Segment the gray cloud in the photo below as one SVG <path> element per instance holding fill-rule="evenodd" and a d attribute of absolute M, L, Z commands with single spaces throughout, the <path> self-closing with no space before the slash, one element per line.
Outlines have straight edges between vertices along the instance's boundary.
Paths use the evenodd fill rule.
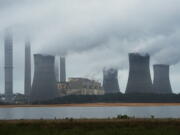
<path fill-rule="evenodd" d="M 101 72 L 103 67 L 111 67 L 111 66 L 121 69 L 120 74 L 123 76 L 122 81 L 123 89 L 125 88 L 127 76 L 123 77 L 128 73 L 128 53 L 131 52 L 150 53 L 152 57 L 152 64 L 157 63 L 161 63 L 174 65 L 179 63 L 180 57 L 179 49 L 180 37 L 180 0 L 153 0 L 149 1 L 139 0 L 118 0 L 105 0 L 101 1 L 97 0 L 55 0 L 51 1 L 47 0 L 24 0 L 22 3 L 22 0 L 6 0 L 8 1 L 0 0 L 0 16 L 1 20 L 0 25 L 0 34 L 1 44 L 3 45 L 3 30 L 8 27 L 12 27 L 14 34 L 14 41 L 15 79 L 17 83 L 15 83 L 15 88 L 23 90 L 23 74 L 24 40 L 28 35 L 31 40 L 33 53 L 46 53 L 56 55 L 66 55 L 69 63 L 68 72 L 69 76 L 85 76 L 101 80 Z M 3 46 L 2 45 L 1 53 L 1 66 L 3 63 Z M 3 73 L 3 66 L 2 66 L 1 70 Z M 17 77 L 20 73 L 21 77 Z M 3 75 L 0 79 L 3 80 Z M 1 89 L 3 90 L 3 84 Z"/>

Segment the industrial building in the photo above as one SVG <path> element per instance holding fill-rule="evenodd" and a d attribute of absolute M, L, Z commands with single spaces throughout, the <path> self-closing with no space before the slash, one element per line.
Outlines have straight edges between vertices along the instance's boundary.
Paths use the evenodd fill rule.
<path fill-rule="evenodd" d="M 106 94 L 107 93 L 116 93 L 120 92 L 118 81 L 118 70 L 116 69 L 111 68 L 109 69 L 104 69 L 103 72 L 103 88 Z"/>
<path fill-rule="evenodd" d="M 159 64 L 153 66 L 154 68 L 154 77 L 153 86 L 153 90 L 155 93 L 162 94 L 172 94 L 172 90 L 170 82 L 169 73 L 169 65 Z"/>
<path fill-rule="evenodd" d="M 30 96 L 31 86 L 31 48 L 30 41 L 28 40 L 26 40 L 25 45 L 25 71 L 24 76 L 25 74 L 24 85 L 24 93 L 28 98 Z"/>
<path fill-rule="evenodd" d="M 57 97 L 57 87 L 55 73 L 55 57 L 50 55 L 35 54 L 34 57 L 34 62 L 35 68 L 33 82 L 32 89 L 30 95 L 30 101 L 33 102 L 43 101 L 52 99 Z"/>
<path fill-rule="evenodd" d="M 57 85 L 59 93 L 59 96 L 74 95 L 103 95 L 104 93 L 104 91 L 101 85 L 102 84 L 96 81 L 85 78 L 69 78 L 69 81 L 67 82 L 58 82 Z"/>
<path fill-rule="evenodd" d="M 9 29 L 5 32 L 4 43 L 5 59 L 5 98 L 7 102 L 11 102 L 13 95 L 13 38 L 12 33 Z"/>
<path fill-rule="evenodd" d="M 101 83 L 97 82 L 96 81 L 85 78 L 69 78 L 68 82 L 67 80 L 66 82 L 66 60 L 64 56 L 61 56 L 60 59 L 60 82 L 57 82 L 57 85 L 59 96 L 74 95 L 99 95 L 104 94 L 104 91 L 101 86 Z"/>
<path fill-rule="evenodd" d="M 70 78 L 67 82 L 66 77 L 66 60 L 65 56 L 60 56 L 60 62 L 58 57 L 58 62 L 55 61 L 55 56 L 38 54 L 34 54 L 34 75 L 32 87 L 31 86 L 31 45 L 29 40 L 26 40 L 25 45 L 25 65 L 24 88 L 24 93 L 25 97 L 29 97 L 31 102 L 35 102 L 49 100 L 60 96 L 73 95 L 100 95 L 112 93 L 119 93 L 120 89 L 118 81 L 118 70 L 113 68 L 103 68 L 103 87 L 99 82 L 85 78 Z M 172 90 L 169 75 L 169 65 L 157 64 L 153 66 L 154 70 L 154 79 L 152 84 L 150 72 L 150 54 L 129 53 L 129 75 L 126 89 L 125 94 L 139 94 L 137 93 L 146 94 L 152 94 L 150 93 L 159 94 L 172 94 Z M 13 40 L 12 31 L 7 30 L 5 34 L 4 40 L 5 62 L 5 98 L 7 102 L 11 102 L 13 99 Z"/>
<path fill-rule="evenodd" d="M 150 63 L 150 56 L 148 54 L 142 55 L 138 53 L 130 53 L 129 56 L 129 76 L 126 91 L 125 93 L 128 94 L 137 93 L 141 93 L 145 94 L 150 93 L 154 93 L 153 90 L 152 82 L 151 78 L 149 65 Z"/>

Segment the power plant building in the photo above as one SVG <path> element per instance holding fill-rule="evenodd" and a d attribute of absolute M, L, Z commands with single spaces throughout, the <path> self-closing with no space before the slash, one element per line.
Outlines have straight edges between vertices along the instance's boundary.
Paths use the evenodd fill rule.
<path fill-rule="evenodd" d="M 158 94 L 172 94 L 172 90 L 170 82 L 169 73 L 169 65 L 159 64 L 153 66 L 154 68 L 154 75 L 153 88 L 154 92 L 156 92 Z"/>
<path fill-rule="evenodd" d="M 136 93 L 144 93 L 142 94 L 150 93 L 154 93 L 153 91 L 152 82 L 151 78 L 149 65 L 150 63 L 150 56 L 148 54 L 142 55 L 138 53 L 130 53 L 129 56 L 129 76 L 126 91 L 125 93 L 127 94 Z"/>
<path fill-rule="evenodd" d="M 24 85 L 24 93 L 28 98 L 30 96 L 31 86 L 31 47 L 30 42 L 28 39 L 25 44 L 25 78 L 24 82 L 25 80 Z"/>
<path fill-rule="evenodd" d="M 110 68 L 112 69 L 104 69 L 103 72 L 103 88 L 106 94 L 107 93 L 116 93 L 120 92 L 120 90 L 118 80 L 118 70 L 116 69 Z"/>
<path fill-rule="evenodd" d="M 4 44 L 5 58 L 5 97 L 6 101 L 10 102 L 12 100 L 13 94 L 13 37 L 11 32 L 7 30 L 5 34 Z"/>
<path fill-rule="evenodd" d="M 43 101 L 52 99 L 57 97 L 57 89 L 55 73 L 55 57 L 50 55 L 46 55 L 36 54 L 34 56 L 34 62 L 35 68 L 33 82 L 32 88 L 30 96 L 30 101 L 33 102 Z"/>
<path fill-rule="evenodd" d="M 101 83 L 100 83 L 96 81 L 85 78 L 69 78 L 69 81 L 65 82 L 61 82 L 57 83 L 58 90 L 59 92 L 59 96 L 74 95 L 102 95 L 104 94 L 104 90 L 102 88 Z"/>
<path fill-rule="evenodd" d="M 60 59 L 60 82 L 66 82 L 66 60 L 64 56 L 61 56 Z"/>

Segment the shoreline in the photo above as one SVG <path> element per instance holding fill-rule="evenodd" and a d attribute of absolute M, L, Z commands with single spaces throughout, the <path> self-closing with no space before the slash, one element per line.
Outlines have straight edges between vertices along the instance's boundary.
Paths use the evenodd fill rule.
<path fill-rule="evenodd" d="M 180 103 L 83 103 L 85 104 L 81 103 L 83 104 L 54 104 L 50 105 L 46 104 L 45 106 L 45 104 L 39 105 L 0 105 L 0 108 L 14 108 L 29 107 L 145 107 L 147 106 L 151 107 L 155 106 L 153 107 L 164 106 L 180 106 Z"/>

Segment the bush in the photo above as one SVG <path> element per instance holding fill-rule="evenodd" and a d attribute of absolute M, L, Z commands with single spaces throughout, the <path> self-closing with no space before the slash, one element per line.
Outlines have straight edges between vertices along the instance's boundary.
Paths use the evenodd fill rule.
<path fill-rule="evenodd" d="M 131 118 L 127 115 L 117 115 L 117 119 L 129 119 Z"/>
<path fill-rule="evenodd" d="M 154 119 L 156 117 L 153 115 L 151 115 L 151 119 Z"/>

